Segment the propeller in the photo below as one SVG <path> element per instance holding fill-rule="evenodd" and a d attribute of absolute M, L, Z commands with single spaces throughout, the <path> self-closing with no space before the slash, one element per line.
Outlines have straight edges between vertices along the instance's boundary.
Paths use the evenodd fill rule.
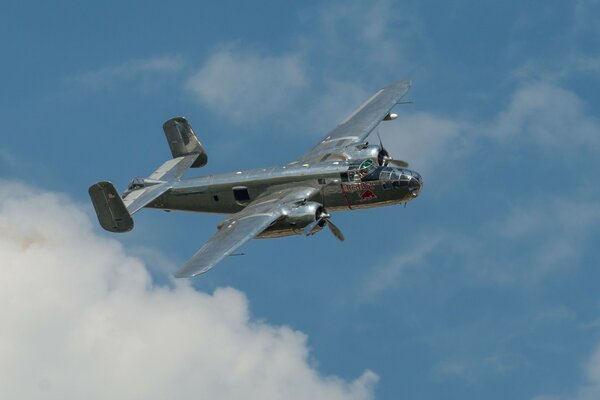
<path fill-rule="evenodd" d="M 380 165 L 387 166 L 394 166 L 404 168 L 408 167 L 409 164 L 405 161 L 401 160 L 396 160 L 391 157 L 388 151 L 384 148 L 380 134 L 379 129 L 376 130 L 377 137 L 378 135 L 381 151 L 378 157 L 378 161 Z"/>
<path fill-rule="evenodd" d="M 344 236 L 341 231 L 331 220 L 331 215 L 326 212 L 322 207 L 316 220 L 307 226 L 304 230 L 304 235 L 309 236 L 316 234 L 324 225 L 327 225 L 334 236 L 341 241 L 344 241 Z"/>

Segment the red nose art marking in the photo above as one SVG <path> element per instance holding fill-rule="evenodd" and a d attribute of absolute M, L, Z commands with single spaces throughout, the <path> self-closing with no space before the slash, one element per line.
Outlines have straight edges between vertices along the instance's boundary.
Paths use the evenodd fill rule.
<path fill-rule="evenodd" d="M 360 201 L 366 201 L 371 200 L 377 198 L 377 196 L 370 190 L 366 190 L 360 194 Z"/>

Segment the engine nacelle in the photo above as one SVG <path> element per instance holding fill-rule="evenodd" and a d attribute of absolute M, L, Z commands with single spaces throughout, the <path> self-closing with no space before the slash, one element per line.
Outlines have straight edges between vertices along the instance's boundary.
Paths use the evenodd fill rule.
<path fill-rule="evenodd" d="M 303 234 L 303 231 L 305 227 L 314 222 L 324 213 L 324 209 L 321 204 L 314 202 L 307 202 L 294 208 L 293 207 L 288 209 L 282 218 L 276 221 L 258 236 L 256 238 L 269 238 Z M 317 231 L 321 229 L 323 226 L 318 226 Z"/>
<path fill-rule="evenodd" d="M 346 147 L 344 153 L 347 159 L 373 159 L 375 162 L 381 150 L 381 146 L 375 145 L 366 145 L 363 144 L 359 145 L 354 145 Z"/>
<path fill-rule="evenodd" d="M 368 145 L 363 144 L 359 145 L 354 145 L 346 147 L 346 151 L 344 153 L 345 159 L 350 160 L 354 160 L 371 159 L 379 165 L 383 165 L 388 160 L 390 156 L 386 149 L 379 145 Z"/>

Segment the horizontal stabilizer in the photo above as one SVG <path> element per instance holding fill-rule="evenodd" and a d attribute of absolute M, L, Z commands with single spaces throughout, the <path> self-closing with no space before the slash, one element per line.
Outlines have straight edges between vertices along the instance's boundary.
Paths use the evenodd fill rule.
<path fill-rule="evenodd" d="M 160 180 L 165 181 L 176 180 L 180 179 L 183 174 L 193 165 L 198 156 L 197 154 L 189 154 L 191 155 L 183 156 L 171 159 L 162 164 L 162 165 L 148 177 L 153 180 Z"/>
<path fill-rule="evenodd" d="M 133 214 L 149 204 L 171 188 L 169 183 L 165 182 L 165 183 L 158 184 L 135 190 L 128 193 L 123 200 L 124 205 L 130 214 Z"/>
<path fill-rule="evenodd" d="M 207 153 L 197 137 L 188 121 L 183 117 L 175 117 L 170 119 L 163 124 L 163 129 L 169 145 L 173 158 L 175 158 L 192 154 L 199 154 L 191 166 L 193 168 L 205 166 L 207 162 Z"/>
<path fill-rule="evenodd" d="M 133 220 L 124 203 L 111 182 L 99 182 L 89 187 L 89 194 L 100 223 L 105 230 L 112 232 L 126 232 L 132 230 L 134 225 Z"/>

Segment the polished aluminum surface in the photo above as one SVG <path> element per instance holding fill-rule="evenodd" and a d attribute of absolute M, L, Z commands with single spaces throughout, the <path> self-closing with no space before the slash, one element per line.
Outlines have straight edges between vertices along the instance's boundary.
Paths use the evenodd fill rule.
<path fill-rule="evenodd" d="M 372 96 L 306 154 L 286 165 L 246 170 L 186 179 L 180 179 L 188 169 L 206 165 L 207 154 L 187 120 L 181 116 L 168 120 L 163 126 L 173 157 L 158 168 L 149 178 L 134 178 L 121 199 L 110 182 L 101 182 L 90 187 L 90 195 L 102 226 L 112 232 L 124 232 L 134 227 L 131 215 L 143 207 L 198 212 L 232 214 L 219 224 L 217 233 L 174 275 L 178 277 L 190 277 L 206 272 L 250 239 L 258 237 L 265 238 L 295 235 L 313 235 L 327 226 L 338 239 L 345 240 L 342 232 L 331 220 L 331 211 L 350 210 L 405 203 L 418 197 L 424 182 L 417 172 L 404 168 L 408 163 L 392 159 L 381 143 L 377 145 L 367 144 L 365 140 L 381 121 L 396 119 L 397 115 L 390 112 L 411 86 L 409 81 L 400 81 L 382 88 Z"/>

